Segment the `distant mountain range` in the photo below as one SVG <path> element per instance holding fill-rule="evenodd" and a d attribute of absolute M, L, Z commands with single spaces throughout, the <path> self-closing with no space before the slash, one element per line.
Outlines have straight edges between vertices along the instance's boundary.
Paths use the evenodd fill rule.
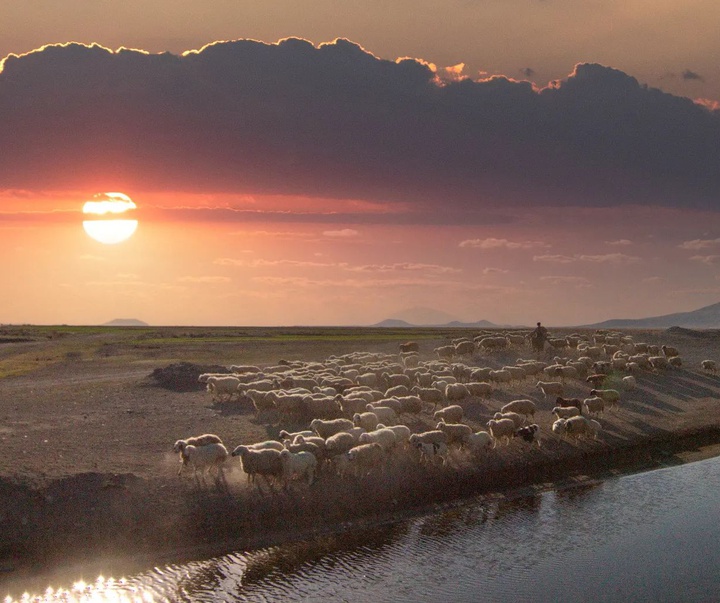
<path fill-rule="evenodd" d="M 720 302 L 688 312 L 684 312 L 637 319 L 613 319 L 588 325 L 583 325 L 583 328 L 660 328 L 679 327 L 699 329 L 713 329 L 720 328 Z"/>
<path fill-rule="evenodd" d="M 136 319 L 132 319 L 118 318 L 105 323 L 100 326 L 143 326 L 141 327 L 149 326 L 149 324 L 140 320 Z"/>
<path fill-rule="evenodd" d="M 370 326 L 384 328 L 407 328 L 430 327 L 459 328 L 501 328 L 507 325 L 500 325 L 484 320 L 468 323 L 467 322 L 453 321 L 441 324 L 415 324 L 399 319 L 387 319 Z"/>

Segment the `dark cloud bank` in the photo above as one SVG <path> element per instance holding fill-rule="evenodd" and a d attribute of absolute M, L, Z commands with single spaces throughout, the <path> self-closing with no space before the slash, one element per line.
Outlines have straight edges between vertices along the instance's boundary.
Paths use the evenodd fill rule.
<path fill-rule="evenodd" d="M 196 53 L 152 55 L 125 49 L 114 53 L 97 46 L 53 46 L 19 57 L 9 56 L 0 75 L 0 188 L 98 188 L 285 193 L 451 205 L 457 209 L 500 205 L 615 205 L 641 203 L 717 209 L 720 199 L 720 113 L 644 85 L 623 72 L 595 64 L 579 64 L 568 78 L 539 91 L 529 84 L 500 77 L 478 82 L 467 80 L 439 85 L 431 68 L 417 60 L 383 61 L 344 39 L 318 47 L 296 38 L 274 45 L 245 40 L 213 44 Z"/>

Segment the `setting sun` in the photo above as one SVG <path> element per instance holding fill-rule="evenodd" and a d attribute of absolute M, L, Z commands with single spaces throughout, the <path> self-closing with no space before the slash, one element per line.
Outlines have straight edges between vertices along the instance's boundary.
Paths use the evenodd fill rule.
<path fill-rule="evenodd" d="M 133 211 L 137 206 L 128 196 L 121 193 L 99 193 L 93 196 L 93 200 L 84 202 L 82 213 L 92 219 L 83 220 L 83 228 L 90 237 L 103 244 L 117 244 L 130 238 L 137 229 L 138 221 L 134 219 L 119 218 L 117 217 Z"/>

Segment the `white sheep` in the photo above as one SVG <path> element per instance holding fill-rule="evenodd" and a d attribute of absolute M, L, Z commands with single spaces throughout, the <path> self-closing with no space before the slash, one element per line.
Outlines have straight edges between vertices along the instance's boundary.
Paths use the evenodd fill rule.
<path fill-rule="evenodd" d="M 500 411 L 503 413 L 514 412 L 525 416 L 528 418 L 533 417 L 536 411 L 536 406 L 533 401 L 526 399 L 520 399 L 518 400 L 514 400 L 502 406 Z"/>
<path fill-rule="evenodd" d="M 486 398 L 490 397 L 492 393 L 492 385 L 487 382 L 470 382 L 465 384 L 466 387 L 471 396 Z"/>
<path fill-rule="evenodd" d="M 342 456 L 346 459 L 349 466 L 353 469 L 356 476 L 361 477 L 367 475 L 379 467 L 382 470 L 386 452 L 380 444 L 374 442 L 372 443 L 365 443 L 354 447 Z"/>
<path fill-rule="evenodd" d="M 489 432 L 485 431 L 481 431 L 472 433 L 465 438 L 463 442 L 464 447 L 468 449 L 472 453 L 476 454 L 483 451 L 488 451 L 495 447 L 495 440 Z"/>
<path fill-rule="evenodd" d="M 561 407 L 557 406 L 552 409 L 552 413 L 559 419 L 567 419 L 576 416 L 580 416 L 580 410 L 574 406 L 568 407 Z"/>
<path fill-rule="evenodd" d="M 361 427 L 367 431 L 371 431 L 377 428 L 379 421 L 378 416 L 373 412 L 366 411 L 368 412 L 356 413 L 353 417 L 353 422 L 356 427 Z"/>
<path fill-rule="evenodd" d="M 282 480 L 283 468 L 280 455 L 280 451 L 272 449 L 255 450 L 247 446 L 242 445 L 235 448 L 232 453 L 233 457 L 237 456 L 241 457 L 243 471 L 246 473 L 248 482 L 253 483 L 257 480 L 257 476 L 263 476 L 270 485 L 271 480 Z"/>
<path fill-rule="evenodd" d="M 565 428 L 565 434 L 571 437 L 578 438 L 582 436 L 589 437 L 596 439 L 598 434 L 601 430 L 601 426 L 598 421 L 581 416 L 566 419 Z"/>
<path fill-rule="evenodd" d="M 506 418 L 512 420 L 516 428 L 518 428 L 526 424 L 526 417 L 518 413 L 510 411 L 512 412 L 497 412 L 493 415 L 493 419 L 498 420 Z"/>
<path fill-rule="evenodd" d="M 468 397 L 470 397 L 470 393 L 465 385 L 460 383 L 448 383 L 445 389 L 445 396 L 447 400 L 451 401 L 455 401 L 462 400 Z"/>
<path fill-rule="evenodd" d="M 564 388 L 562 382 L 556 382 L 552 381 L 548 382 L 542 381 L 538 381 L 535 387 L 541 391 L 544 395 L 546 400 L 551 396 L 562 396 Z"/>
<path fill-rule="evenodd" d="M 386 406 L 374 406 L 368 403 L 366 410 L 375 414 L 380 422 L 386 425 L 395 425 L 398 421 L 397 413 L 393 408 Z"/>
<path fill-rule="evenodd" d="M 437 411 L 433 415 L 433 417 L 436 421 L 443 420 L 448 423 L 459 423 L 462 419 L 464 415 L 464 411 L 462 407 L 458 405 L 451 405 Z"/>
<path fill-rule="evenodd" d="M 355 427 L 352 421 L 348 419 L 336 419 L 330 420 L 314 419 L 310 424 L 311 429 L 320 437 L 325 439 L 341 431 L 346 431 Z"/>
<path fill-rule="evenodd" d="M 605 402 L 603 398 L 598 396 L 588 398 L 584 399 L 583 404 L 587 414 L 590 415 L 590 414 L 599 415 L 603 413 L 605 408 Z"/>
<path fill-rule="evenodd" d="M 211 375 L 206 379 L 207 387 L 207 391 L 211 393 L 214 399 L 218 399 L 229 401 L 233 396 L 237 394 L 241 383 L 237 377 L 233 376 L 225 376 Z"/>
<path fill-rule="evenodd" d="M 289 485 L 290 481 L 297 478 L 306 478 L 308 486 L 313 482 L 317 465 L 317 457 L 310 452 L 304 451 L 295 453 L 288 450 L 283 450 L 280 454 L 283 470 L 283 479 L 286 489 Z"/>
<path fill-rule="evenodd" d="M 189 460 L 184 451 L 188 445 L 199 447 L 215 443 L 222 444 L 222 441 L 220 437 L 214 434 L 201 434 L 203 435 L 177 440 L 173 447 L 173 451 L 180 454 L 180 459 L 181 465 L 178 472 L 178 476 L 183 472 L 184 467 L 188 465 Z"/>
<path fill-rule="evenodd" d="M 387 451 L 395 447 L 397 443 L 397 437 L 394 431 L 385 427 L 362 434 L 359 439 L 360 444 L 378 443 L 385 451 Z"/>
<path fill-rule="evenodd" d="M 468 425 L 460 423 L 446 423 L 442 420 L 436 425 L 436 429 L 444 432 L 447 436 L 447 441 L 448 445 L 456 443 L 462 445 L 466 438 L 473 433 L 471 428 Z"/>
<path fill-rule="evenodd" d="M 442 430 L 434 430 L 430 431 L 422 432 L 412 434 L 409 439 L 409 443 L 412 445 L 416 445 L 418 443 L 447 443 L 448 439 L 447 435 Z"/>
<path fill-rule="evenodd" d="M 679 356 L 679 351 L 674 347 L 665 345 L 661 345 L 661 349 L 665 357 L 669 358 Z"/>
<path fill-rule="evenodd" d="M 217 477 L 222 476 L 222 466 L 228 456 L 228 452 L 224 445 L 220 443 L 211 443 L 200 446 L 196 446 L 189 444 L 185 446 L 182 454 L 188 465 L 192 467 L 195 477 L 200 472 L 201 476 L 215 468 Z"/>
<path fill-rule="evenodd" d="M 404 445 L 408 443 L 410 438 L 411 434 L 410 428 L 405 425 L 399 424 L 401 425 L 386 426 L 382 424 L 378 424 L 377 429 L 388 429 L 394 432 L 396 437 L 396 445 Z"/>
<path fill-rule="evenodd" d="M 508 445 L 514 436 L 515 430 L 515 423 L 510 419 L 498 419 L 500 420 L 491 419 L 487 425 L 491 434 L 495 440 L 505 440 Z"/>
<path fill-rule="evenodd" d="M 608 408 L 613 408 L 617 406 L 619 402 L 620 398 L 620 394 L 617 390 L 613 389 L 592 389 L 590 393 L 592 397 L 593 396 L 598 396 L 603 399 Z"/>
<path fill-rule="evenodd" d="M 436 459 L 440 459 L 443 466 L 446 462 L 449 451 L 448 445 L 443 442 L 427 442 L 417 441 L 412 445 L 419 451 L 420 457 L 419 456 L 420 462 L 428 462 L 432 464 L 436 463 Z"/>

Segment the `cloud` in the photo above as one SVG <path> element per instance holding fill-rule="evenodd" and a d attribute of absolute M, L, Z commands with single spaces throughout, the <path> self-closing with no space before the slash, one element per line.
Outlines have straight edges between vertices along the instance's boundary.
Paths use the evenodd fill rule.
<path fill-rule="evenodd" d="M 359 235 L 359 231 L 347 228 L 346 229 L 338 230 L 324 231 L 322 236 L 333 238 L 349 238 L 356 237 Z"/>
<path fill-rule="evenodd" d="M 461 269 L 433 264 L 413 263 L 393 263 L 395 264 L 377 265 L 364 265 L 347 269 L 359 272 L 409 272 L 413 271 L 424 272 L 434 274 L 446 274 L 463 272 Z"/>
<path fill-rule="evenodd" d="M 540 281 L 546 282 L 552 285 L 562 286 L 563 285 L 573 285 L 580 288 L 588 288 L 592 287 L 591 281 L 587 278 L 575 276 L 540 276 Z"/>
<path fill-rule="evenodd" d="M 625 246 L 632 245 L 632 241 L 631 241 L 627 239 L 618 239 L 620 240 L 608 241 L 604 242 L 608 245 L 615 246 Z"/>
<path fill-rule="evenodd" d="M 682 242 L 678 247 L 682 249 L 689 250 L 698 250 L 710 248 L 720 245 L 720 238 L 715 239 L 698 239 Z"/>
<path fill-rule="evenodd" d="M 484 212 L 495 207 L 579 205 L 589 206 L 654 205 L 717 209 L 720 186 L 720 114 L 691 100 L 649 88 L 624 72 L 597 64 L 578 64 L 569 76 L 539 90 L 529 82 L 498 76 L 478 80 L 462 77 L 459 65 L 452 71 L 458 81 L 438 81 L 437 72 L 423 60 L 385 60 L 344 39 L 318 45 L 292 37 L 271 45 L 247 39 L 215 43 L 182 55 L 158 54 L 77 44 L 51 45 L 21 56 L 8 55 L 0 73 L 0 153 L 3 157 L 0 190 L 161 190 L 258 195 L 301 195 L 331 199 L 371 200 L 383 206 L 403 207 L 403 211 L 362 218 L 403 221 L 405 213 L 415 212 L 423 222 L 482 223 Z M 221 220 L 296 220 L 297 210 L 267 214 L 226 210 Z M 342 223 L 331 211 L 318 215 L 329 222 Z"/>
<path fill-rule="evenodd" d="M 582 254 L 576 254 L 572 256 L 562 255 L 542 255 L 533 257 L 533 261 L 544 262 L 567 264 L 571 263 L 580 262 L 603 264 L 632 264 L 642 262 L 641 258 L 620 253 L 615 253 L 611 254 L 590 255 Z"/>
<path fill-rule="evenodd" d="M 191 283 L 214 284 L 221 284 L 231 282 L 231 278 L 220 276 L 201 276 L 197 277 L 191 276 L 178 277 L 178 282 L 185 283 Z"/>
<path fill-rule="evenodd" d="M 482 274 L 484 275 L 497 274 L 505 274 L 509 273 L 509 271 L 505 269 L 494 268 L 490 267 L 487 267 L 482 270 Z"/>
<path fill-rule="evenodd" d="M 487 238 L 485 239 L 472 239 L 464 240 L 459 243 L 459 247 L 464 248 L 495 249 L 527 249 L 550 246 L 540 241 L 510 241 L 506 239 Z"/>
<path fill-rule="evenodd" d="M 709 255 L 703 256 L 701 255 L 691 256 L 690 260 L 697 262 L 702 263 L 709 265 L 716 265 L 720 264 L 720 255 Z"/>
<path fill-rule="evenodd" d="M 704 77 L 697 73 L 690 70 L 691 69 L 685 69 L 681 75 L 682 79 L 686 81 L 695 80 L 699 81 L 704 82 Z"/>

